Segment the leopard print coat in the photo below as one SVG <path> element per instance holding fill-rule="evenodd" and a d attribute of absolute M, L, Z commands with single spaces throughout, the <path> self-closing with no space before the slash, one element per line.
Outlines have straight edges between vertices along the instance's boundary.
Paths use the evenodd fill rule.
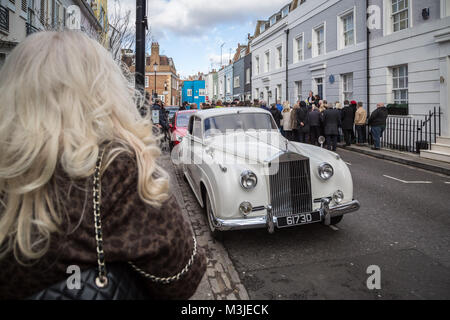
<path fill-rule="evenodd" d="M 102 197 L 102 222 L 105 258 L 107 263 L 132 261 L 141 269 L 153 275 L 164 277 L 172 276 L 181 271 L 190 259 L 194 245 L 190 225 L 184 217 L 176 200 L 173 195 L 158 210 L 141 201 L 137 191 L 138 170 L 135 157 L 124 153 L 116 158 L 104 172 L 101 179 Z M 95 267 L 97 262 L 92 203 L 92 178 L 76 181 L 67 177 L 62 169 L 57 169 L 53 183 L 57 186 L 59 195 L 62 199 L 63 206 L 57 209 L 63 210 L 65 218 L 60 233 L 52 235 L 50 248 L 43 258 L 29 266 L 24 266 L 16 262 L 12 254 L 0 260 L 0 299 L 23 299 L 47 287 L 65 280 L 69 276 L 66 272 L 69 265 L 77 265 L 83 270 Z M 199 247 L 198 252 L 188 273 L 182 276 L 180 280 L 168 285 L 156 284 L 142 277 L 152 299 L 187 299 L 193 295 L 206 269 L 205 252 Z"/>

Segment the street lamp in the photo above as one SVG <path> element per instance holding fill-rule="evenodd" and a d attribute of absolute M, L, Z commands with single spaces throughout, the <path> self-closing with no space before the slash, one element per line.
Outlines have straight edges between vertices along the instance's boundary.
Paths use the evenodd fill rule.
<path fill-rule="evenodd" d="M 155 86 L 154 95 L 155 99 L 157 97 L 156 84 L 156 74 L 158 66 L 159 65 L 155 62 L 153 66 L 155 74 Z"/>

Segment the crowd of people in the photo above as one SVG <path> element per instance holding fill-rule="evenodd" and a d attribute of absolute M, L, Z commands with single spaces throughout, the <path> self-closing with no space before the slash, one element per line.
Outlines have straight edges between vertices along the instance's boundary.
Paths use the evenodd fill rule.
<path fill-rule="evenodd" d="M 200 110 L 215 108 L 228 107 L 258 107 L 269 111 L 272 115 L 283 136 L 292 141 L 319 145 L 319 137 L 324 135 L 326 148 L 335 152 L 338 143 L 343 142 L 346 147 L 352 144 L 363 145 L 369 140 L 367 136 L 367 126 L 370 126 L 371 141 L 374 145 L 373 149 L 379 151 L 383 132 L 386 126 L 387 110 L 383 103 L 377 104 L 377 108 L 369 118 L 362 102 L 345 100 L 343 104 L 338 101 L 331 103 L 310 91 L 308 97 L 303 101 L 299 101 L 292 106 L 287 100 L 282 104 L 279 100 L 269 106 L 264 100 L 244 101 L 235 100 L 231 102 L 213 101 L 209 103 L 201 103 Z M 197 103 L 190 104 L 185 101 L 179 110 L 198 109 Z"/>

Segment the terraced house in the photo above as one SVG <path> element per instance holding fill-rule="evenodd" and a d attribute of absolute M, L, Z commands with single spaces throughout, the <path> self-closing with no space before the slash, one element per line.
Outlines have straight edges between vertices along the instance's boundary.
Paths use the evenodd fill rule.
<path fill-rule="evenodd" d="M 107 40 L 104 34 L 108 29 L 107 10 L 102 8 L 107 8 L 107 0 L 100 1 L 102 4 L 98 6 L 97 1 L 73 0 L 0 0 L 0 66 L 2 65 L 6 57 L 16 45 L 25 39 L 25 37 L 35 32 L 46 30 L 62 30 L 70 24 L 78 25 L 77 29 L 87 33 L 93 38 L 98 39 L 105 45 Z M 80 16 L 79 21 L 74 21 L 73 16 Z M 95 10 L 100 10 L 98 16 Z"/>

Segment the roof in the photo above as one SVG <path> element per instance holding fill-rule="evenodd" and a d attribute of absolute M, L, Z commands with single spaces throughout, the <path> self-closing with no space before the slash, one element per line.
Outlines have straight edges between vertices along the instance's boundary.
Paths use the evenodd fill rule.
<path fill-rule="evenodd" d="M 216 108 L 203 110 L 199 110 L 196 114 L 199 118 L 204 119 L 212 117 L 230 114 L 245 113 L 265 113 L 270 114 L 270 112 L 260 108 L 248 107 L 224 107 L 222 108 Z"/>

